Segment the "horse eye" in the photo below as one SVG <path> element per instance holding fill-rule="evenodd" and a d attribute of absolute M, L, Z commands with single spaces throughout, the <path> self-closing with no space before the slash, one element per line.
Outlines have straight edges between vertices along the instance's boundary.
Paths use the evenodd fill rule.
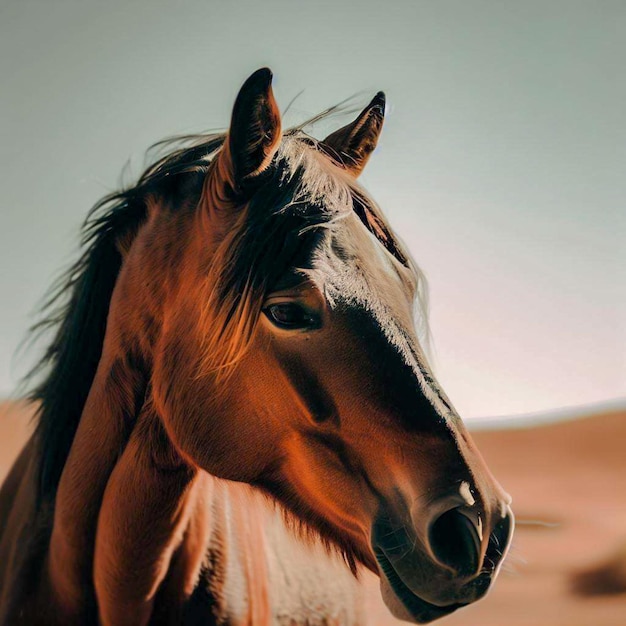
<path fill-rule="evenodd" d="M 264 312 L 271 322 L 280 328 L 291 329 L 296 329 L 309 327 L 315 324 L 314 317 L 303 307 L 294 303 L 282 303 L 269 306 L 264 309 Z"/>

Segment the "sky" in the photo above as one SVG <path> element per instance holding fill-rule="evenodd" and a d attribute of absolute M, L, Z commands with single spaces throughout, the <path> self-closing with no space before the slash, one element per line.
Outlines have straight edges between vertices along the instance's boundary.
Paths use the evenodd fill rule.
<path fill-rule="evenodd" d="M 91 205 L 110 191 L 141 173 L 147 146 L 173 134 L 226 127 L 237 90 L 248 75 L 262 65 L 273 68 L 275 94 L 283 110 L 298 95 L 284 120 L 288 126 L 356 93 L 364 105 L 378 89 L 387 92 L 388 104 L 384 133 L 362 179 L 429 278 L 434 371 L 456 407 L 464 417 L 514 415 L 626 398 L 626 74 L 626 2 L 617 1 L 542 0 L 334 1 L 132 1 L 0 0 L 0 395 L 8 395 L 38 355 L 37 349 L 15 354 L 52 279 L 77 256 L 79 227 Z"/>

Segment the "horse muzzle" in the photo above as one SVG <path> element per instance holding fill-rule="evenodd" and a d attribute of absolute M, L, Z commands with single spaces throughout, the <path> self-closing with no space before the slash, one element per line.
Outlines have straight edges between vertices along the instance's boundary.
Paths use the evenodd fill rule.
<path fill-rule="evenodd" d="M 433 516 L 421 532 L 387 512 L 379 512 L 372 526 L 371 545 L 378 565 L 381 582 L 381 593 L 386 604 L 395 617 L 416 623 L 426 623 L 446 615 L 483 597 L 496 577 L 509 546 L 514 524 L 513 514 L 507 504 L 486 529 L 470 512 L 459 505 Z M 488 530 L 488 537 L 484 537 L 483 530 Z"/>

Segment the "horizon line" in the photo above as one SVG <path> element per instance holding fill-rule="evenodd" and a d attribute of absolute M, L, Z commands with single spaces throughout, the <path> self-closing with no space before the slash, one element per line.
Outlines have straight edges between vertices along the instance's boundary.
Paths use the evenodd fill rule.
<path fill-rule="evenodd" d="M 603 413 L 609 413 L 621 411 L 626 411 L 626 395 L 615 398 L 578 405 L 573 405 L 551 409 L 505 415 L 483 416 L 468 417 L 463 419 L 469 430 L 510 429 L 532 427 L 583 418 Z"/>

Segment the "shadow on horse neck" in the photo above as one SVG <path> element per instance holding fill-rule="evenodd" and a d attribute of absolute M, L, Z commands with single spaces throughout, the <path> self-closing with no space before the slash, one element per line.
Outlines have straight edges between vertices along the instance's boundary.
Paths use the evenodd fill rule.
<path fill-rule="evenodd" d="M 209 597 L 202 610 L 226 623 L 272 623 L 280 609 L 270 599 L 268 565 L 273 547 L 263 542 L 274 522 L 254 504 L 261 497 L 277 505 L 294 531 L 292 542 L 319 545 L 342 557 L 347 577 L 367 568 L 380 577 L 381 597 L 394 616 L 414 622 L 431 621 L 483 596 L 497 573 L 513 530 L 509 500 L 489 472 L 459 418 L 429 369 L 415 325 L 425 326 L 423 277 L 358 178 L 376 145 L 383 123 L 385 98 L 380 92 L 353 122 L 318 141 L 299 128 L 283 132 L 268 69 L 251 75 L 238 94 L 227 134 L 197 137 L 151 166 L 134 188 L 102 200 L 86 225 L 85 253 L 53 294 L 52 303 L 67 298 L 48 323 L 59 329 L 41 364 L 47 376 L 33 395 L 41 404 L 34 444 L 35 514 L 50 521 L 36 565 L 34 601 L 14 614 L 46 624 L 42 606 L 52 606 L 58 622 L 116 624 L 180 623 L 202 587 Z M 223 569 L 224 557 L 237 541 L 262 546 L 250 572 L 238 572 L 248 588 L 248 618 L 241 618 L 226 597 L 243 582 Z M 328 618 L 320 604 L 317 617 Z"/>

